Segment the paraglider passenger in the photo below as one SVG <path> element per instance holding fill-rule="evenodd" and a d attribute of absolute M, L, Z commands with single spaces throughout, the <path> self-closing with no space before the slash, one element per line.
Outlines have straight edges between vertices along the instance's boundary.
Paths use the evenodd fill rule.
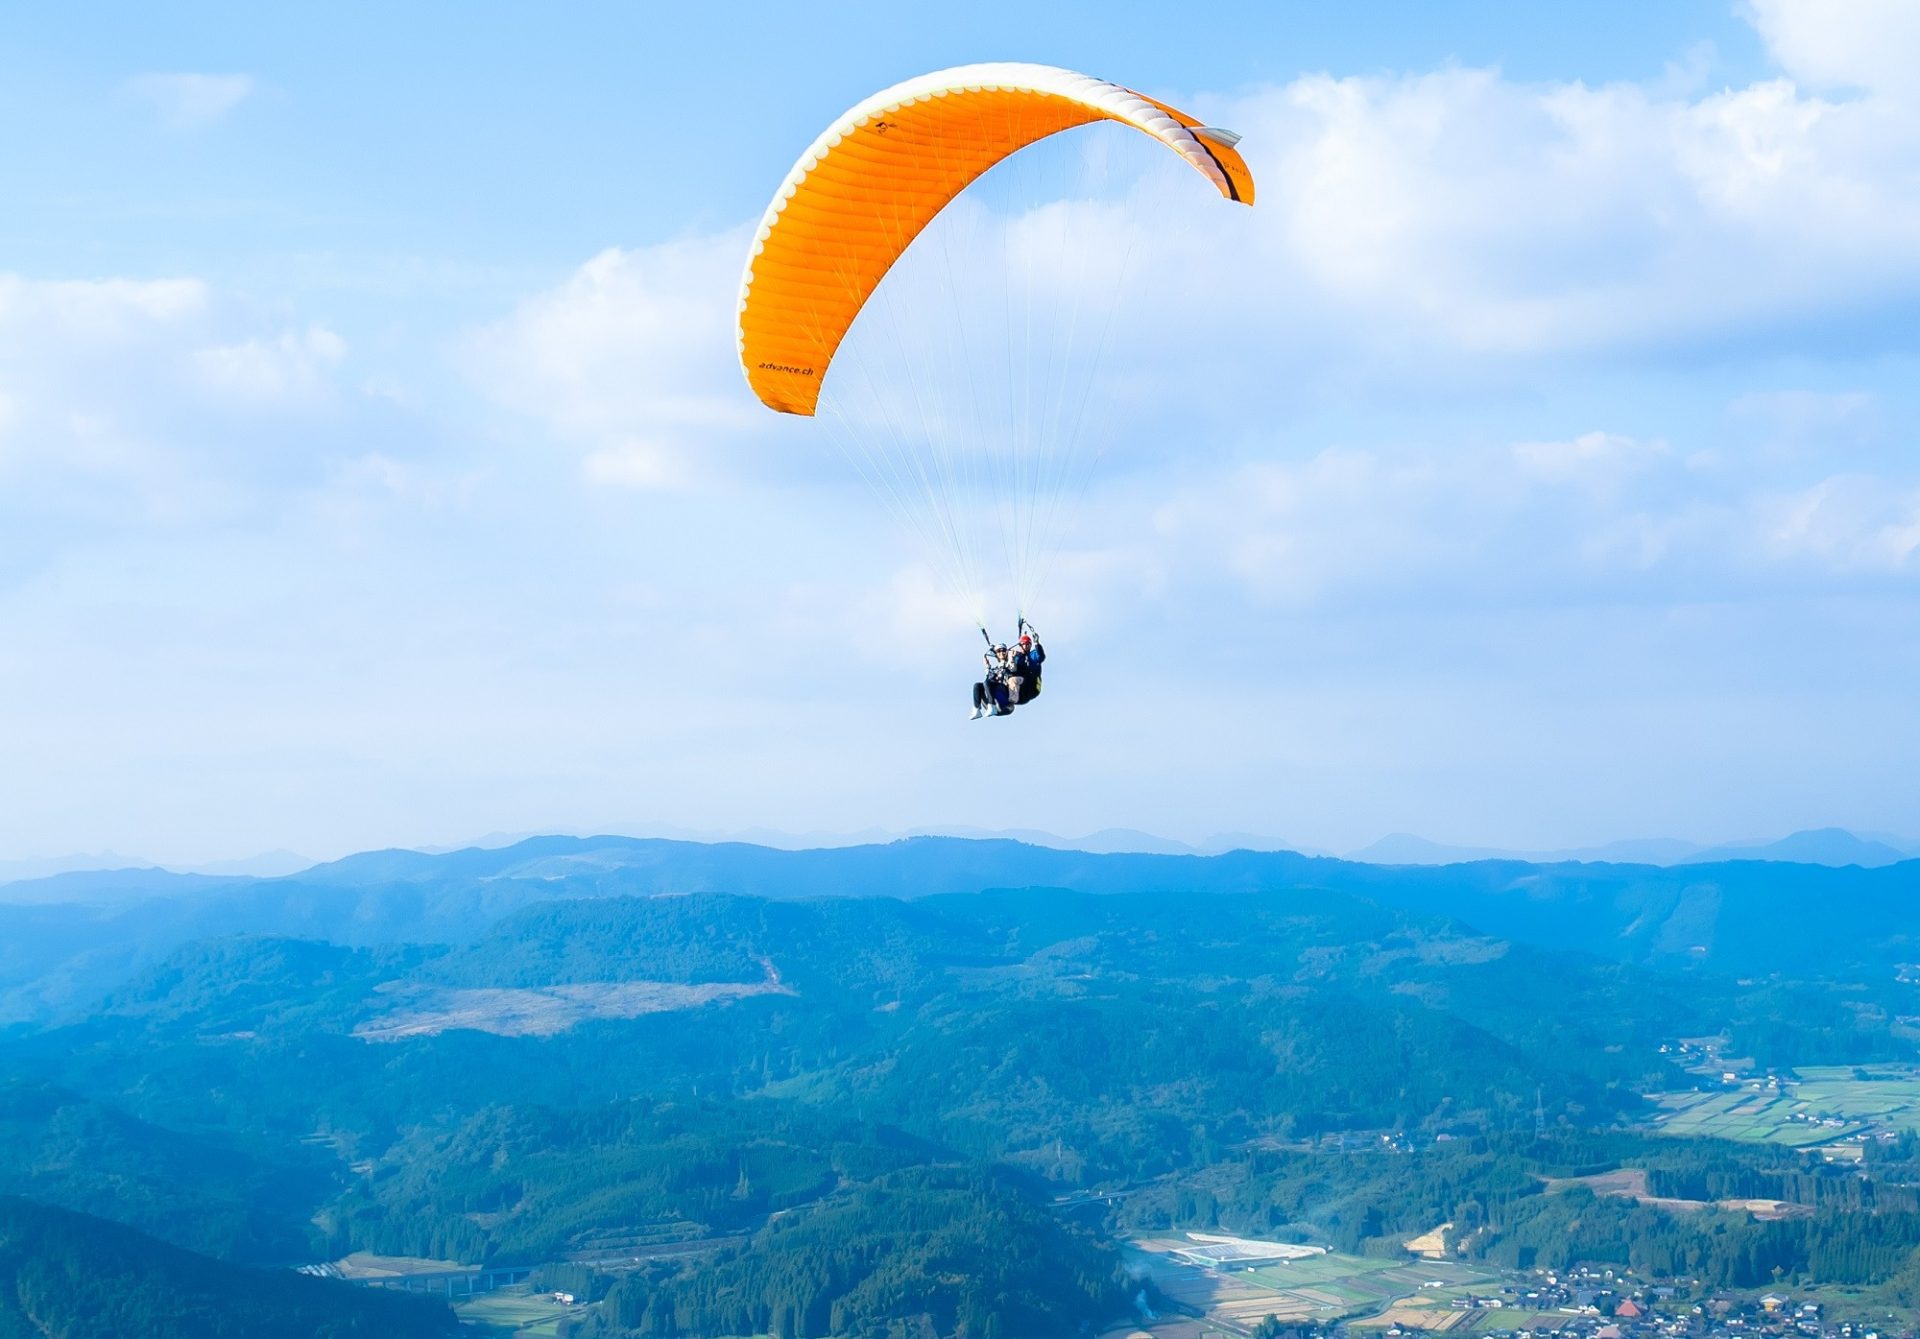
<path fill-rule="evenodd" d="M 985 667 L 984 679 L 973 686 L 973 710 L 968 719 L 980 719 L 988 716 L 1008 714 L 1013 710 L 1008 691 L 1008 647 L 996 643 L 983 656 Z"/>

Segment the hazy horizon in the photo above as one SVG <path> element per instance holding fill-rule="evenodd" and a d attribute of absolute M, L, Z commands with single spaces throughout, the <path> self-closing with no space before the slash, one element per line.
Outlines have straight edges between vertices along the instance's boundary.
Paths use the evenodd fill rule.
<path fill-rule="evenodd" d="M 1492 858 L 1609 858 L 1625 863 L 1664 864 L 1720 852 L 1762 849 L 1800 837 L 1839 836 L 1866 846 L 1886 846 L 1909 858 L 1920 858 L 1920 839 L 1892 832 L 1858 830 L 1839 826 L 1701 840 L 1661 834 L 1620 837 L 1559 847 L 1527 848 L 1442 839 L 1419 833 L 1389 832 L 1354 847 L 1336 850 L 1265 833 L 1220 831 L 1186 836 L 1123 826 L 1067 834 L 1032 828 L 985 829 L 966 825 L 929 825 L 913 828 L 798 832 L 766 827 L 691 829 L 673 825 L 634 823 L 597 828 L 563 827 L 488 832 L 454 840 L 403 842 L 384 847 L 351 848 L 315 854 L 284 848 L 155 859 L 143 853 L 99 850 L 0 857 L 0 884 L 57 874 L 148 868 L 198 873 L 276 876 L 378 850 L 405 850 L 431 854 L 505 847 L 542 837 L 662 839 L 700 844 L 743 843 L 788 850 L 828 849 L 931 837 L 971 840 L 1011 840 L 1090 852 L 1214 855 L 1234 849 L 1285 851 L 1361 862 L 1400 863 L 1411 848 L 1429 848 L 1414 863 Z M 1656 847 L 1675 847 L 1658 860 L 1646 852 Z"/>

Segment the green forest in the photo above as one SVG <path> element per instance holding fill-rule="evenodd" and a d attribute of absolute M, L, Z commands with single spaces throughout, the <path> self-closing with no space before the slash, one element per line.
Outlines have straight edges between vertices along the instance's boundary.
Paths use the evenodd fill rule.
<path fill-rule="evenodd" d="M 443 1303 L 380 1290 L 367 1290 L 286 1270 L 262 1270 L 221 1263 L 165 1244 L 116 1224 L 0 1195 L 0 1335 L 7 1339 L 338 1339 L 426 1339 L 455 1333 L 454 1319 Z"/>
<path fill-rule="evenodd" d="M 1755 1075 L 1794 1066 L 1914 1063 L 1913 987 L 1850 956 L 1738 972 L 1592 950 L 1576 935 L 1490 934 L 1466 919 L 1334 887 L 1068 891 L 1040 886 L 916 897 L 627 896 L 616 879 L 472 920 L 465 933 L 375 944 L 246 932 L 191 939 L 127 973 L 87 1009 L 15 1022 L 0 1035 L 0 1186 L 17 1212 L 72 1210 L 60 1230 L 10 1237 L 15 1291 L 38 1316 L 85 1259 L 150 1317 L 117 1333 L 173 1335 L 199 1307 L 232 1310 L 191 1333 L 248 1333 L 256 1303 L 339 1311 L 311 1333 L 434 1333 L 451 1322 L 444 1302 L 390 1296 L 289 1272 L 355 1252 L 529 1268 L 593 1304 L 576 1323 L 597 1336 L 1015 1336 L 1123 1321 L 1156 1299 L 1124 1272 L 1121 1245 L 1133 1234 L 1220 1230 L 1389 1259 L 1441 1222 L 1458 1260 L 1519 1271 L 1589 1264 L 1728 1289 L 1841 1284 L 1920 1303 L 1920 1160 L 1912 1136 L 1869 1140 L 1858 1164 L 1780 1145 L 1660 1134 L 1658 1097 L 1722 1082 L 1712 1066 L 1681 1066 L 1678 1039 L 1707 1039 Z M 418 878 L 327 893 L 402 921 L 460 894 L 463 872 L 445 889 Z M 1638 1196 L 1608 1188 L 1609 1173 L 1640 1177 Z M 1765 1218 L 1738 1206 L 1750 1200 L 1789 1206 Z"/>
<path fill-rule="evenodd" d="M 917 1170 L 884 1176 L 764 1227 L 739 1249 L 692 1270 L 659 1269 L 626 1275 L 612 1288 L 602 1332 L 645 1336 L 765 1334 L 781 1339 L 834 1335 L 900 1339 L 910 1321 L 925 1317 L 937 1333 L 990 1337 L 1073 1332 L 1088 1318 L 1124 1315 L 1129 1290 L 1117 1257 L 994 1173 Z"/>

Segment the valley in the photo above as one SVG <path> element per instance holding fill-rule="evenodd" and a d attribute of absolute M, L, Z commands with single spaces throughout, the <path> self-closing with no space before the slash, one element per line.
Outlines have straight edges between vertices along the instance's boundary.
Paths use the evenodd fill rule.
<path fill-rule="evenodd" d="M 1768 898 L 1700 895 L 1714 880 L 1753 885 L 1750 867 L 1689 866 L 1684 893 L 1662 904 L 1669 871 L 1624 867 L 1382 869 L 1291 857 L 1105 857 L 953 841 L 807 854 L 542 838 L 520 850 L 360 859 L 285 879 L 208 883 L 92 913 L 147 928 L 84 1013 L 39 1007 L 0 1035 L 0 1190 L 115 1221 L 242 1267 L 306 1266 L 344 1287 L 411 1290 L 478 1332 L 635 1336 L 897 1336 L 904 1315 L 938 1333 L 1200 1325 L 1231 1337 L 1284 1327 L 1506 1331 L 1571 1269 L 1607 1271 L 1661 1316 L 1790 1286 L 1831 1300 L 1832 1315 L 1912 1306 L 1920 1276 L 1920 1161 L 1911 1122 L 1919 1061 L 1903 1021 L 1920 1010 L 1880 941 L 1800 942 L 1790 967 L 1755 975 Z M 1863 884 L 1863 905 L 1895 905 L 1920 885 L 1915 865 L 1804 875 Z M 920 896 L 761 896 L 782 867 L 805 886 L 925 888 Z M 1670 953 L 1645 928 L 1661 904 L 1709 948 Z M 14 1000 L 50 999 L 16 958 Z M 155 953 L 165 923 L 195 935 Z"/>

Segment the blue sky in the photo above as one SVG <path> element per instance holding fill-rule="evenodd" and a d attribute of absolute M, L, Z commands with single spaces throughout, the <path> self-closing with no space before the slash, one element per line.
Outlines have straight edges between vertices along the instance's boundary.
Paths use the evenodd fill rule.
<path fill-rule="evenodd" d="M 226 5 L 15 15 L 0 66 L 0 642 L 0 859 L 101 849 L 190 861 L 287 846 L 313 855 L 544 828 L 1141 827 L 1195 840 L 1226 829 L 1345 850 L 1397 829 L 1465 843 L 1555 847 L 1651 833 L 1718 841 L 1831 823 L 1918 836 L 1919 660 L 1920 19 L 1898 0 L 1740 4 L 1222 5 L 1171 22 L 1161 7 L 968 5 L 950 13 L 766 8 L 332 7 L 322 16 Z M 894 79 L 980 58 L 1053 61 L 1179 99 L 1245 134 L 1261 207 L 1153 298 L 1167 394 L 1079 505 L 1045 625 L 1057 655 L 1048 699 L 1029 716 L 971 727 L 961 717 L 973 648 L 857 480 L 750 401 L 731 362 L 730 300 L 746 231 L 795 155 L 836 112 Z M 1203 368 L 1236 389 L 1195 406 L 1176 387 Z"/>

